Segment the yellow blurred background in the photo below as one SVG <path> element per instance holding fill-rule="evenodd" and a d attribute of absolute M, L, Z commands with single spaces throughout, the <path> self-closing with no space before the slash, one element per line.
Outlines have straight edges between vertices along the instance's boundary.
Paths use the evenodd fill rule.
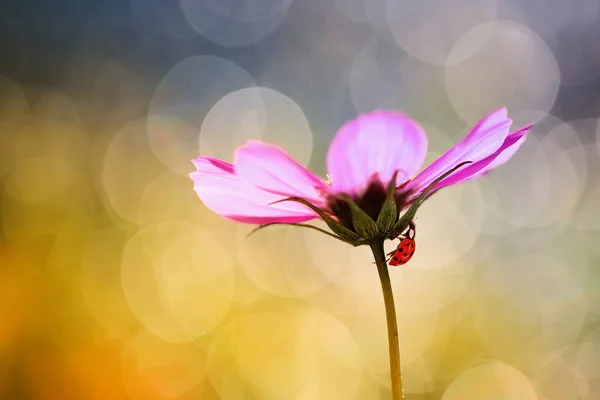
<path fill-rule="evenodd" d="M 301 163 L 324 175 L 324 156 L 337 127 L 356 114 L 378 108 L 402 109 L 423 124 L 430 140 L 428 163 L 461 138 L 481 115 L 506 104 L 516 125 L 537 122 L 525 145 L 508 164 L 480 180 L 442 191 L 426 203 L 418 213 L 418 250 L 410 264 L 391 270 L 397 305 L 406 399 L 571 400 L 600 398 L 600 68 L 600 58 L 593 42 L 600 11 L 592 0 L 569 6 L 494 1 L 422 2 L 279 0 L 225 6 L 209 0 L 133 1 L 68 9 L 57 21 L 86 21 L 76 29 L 52 32 L 59 23 L 41 17 L 40 24 L 28 26 L 28 14 L 16 5 L 12 22 L 25 39 L 2 47 L 23 56 L 6 63 L 0 82 L 0 399 L 104 400 L 213 399 L 377 400 L 390 398 L 384 308 L 376 271 L 368 248 L 353 248 L 312 231 L 291 227 L 273 227 L 246 238 L 252 227 L 227 221 L 209 211 L 195 196 L 190 178 L 192 157 L 208 155 L 231 161 L 235 148 L 251 138 L 279 144 Z M 58 46 L 56 52 L 39 50 L 49 41 Z"/>

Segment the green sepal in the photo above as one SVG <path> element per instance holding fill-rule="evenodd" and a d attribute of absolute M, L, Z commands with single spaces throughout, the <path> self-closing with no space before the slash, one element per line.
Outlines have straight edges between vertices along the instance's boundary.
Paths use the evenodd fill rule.
<path fill-rule="evenodd" d="M 312 204 L 306 200 L 298 197 L 291 197 L 283 199 L 269 204 L 274 204 L 286 201 L 293 201 L 298 202 L 305 205 L 318 214 L 320 218 L 324 221 L 333 232 L 344 239 L 353 242 L 359 239 L 360 237 L 357 233 L 353 232 L 339 223 L 320 209 Z"/>
<path fill-rule="evenodd" d="M 373 219 L 360 208 L 351 197 L 345 194 L 341 194 L 340 197 L 349 204 L 352 216 L 352 223 L 355 230 L 362 238 L 369 238 L 373 237 L 377 235 L 378 231 L 377 225 Z"/>
<path fill-rule="evenodd" d="M 391 231 L 398 232 L 404 232 L 408 228 L 410 221 L 413 220 L 418 209 L 426 199 L 429 194 L 438 183 L 464 165 L 472 163 L 472 161 L 466 161 L 459 164 L 442 175 L 432 182 L 411 205 L 407 211 L 401 217 L 395 225 Z"/>
<path fill-rule="evenodd" d="M 376 224 L 378 228 L 379 233 L 384 234 L 390 231 L 394 226 L 398 218 L 398 211 L 395 197 L 396 189 L 396 180 L 398 172 L 397 170 L 393 176 L 388 186 L 386 198 L 383 204 L 379 214 L 377 218 Z"/>

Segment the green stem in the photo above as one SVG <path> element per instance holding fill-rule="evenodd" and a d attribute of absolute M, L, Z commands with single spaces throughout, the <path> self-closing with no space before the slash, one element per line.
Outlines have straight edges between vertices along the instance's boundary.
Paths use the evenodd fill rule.
<path fill-rule="evenodd" d="M 388 337 L 392 396 L 392 400 L 403 400 L 401 368 L 396 315 L 393 293 L 383 244 L 384 239 L 376 239 L 370 246 L 374 256 L 382 288 L 386 314 Z"/>

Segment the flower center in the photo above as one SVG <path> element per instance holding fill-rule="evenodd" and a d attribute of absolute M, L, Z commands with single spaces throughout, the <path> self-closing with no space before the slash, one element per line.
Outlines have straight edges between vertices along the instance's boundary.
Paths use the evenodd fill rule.
<path fill-rule="evenodd" d="M 353 199 L 360 208 L 376 222 L 387 196 L 385 185 L 377 179 L 373 179 L 362 194 L 358 196 L 352 196 Z M 326 196 L 326 211 L 335 216 L 344 227 L 354 231 L 351 208 L 347 201 L 334 194 Z M 412 194 L 410 191 L 397 190 L 395 197 L 397 208 L 399 211 L 410 205 L 409 200 Z"/>

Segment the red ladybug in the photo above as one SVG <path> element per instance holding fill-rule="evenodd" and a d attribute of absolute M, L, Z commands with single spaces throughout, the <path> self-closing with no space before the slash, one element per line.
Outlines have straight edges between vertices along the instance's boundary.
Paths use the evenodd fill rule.
<path fill-rule="evenodd" d="M 401 240 L 399 244 L 396 249 L 388 254 L 389 258 L 389 266 L 396 266 L 403 265 L 409 261 L 414 254 L 416 247 L 415 237 L 416 235 L 416 226 L 412 220 L 409 224 L 409 228 L 405 236 Z"/>

